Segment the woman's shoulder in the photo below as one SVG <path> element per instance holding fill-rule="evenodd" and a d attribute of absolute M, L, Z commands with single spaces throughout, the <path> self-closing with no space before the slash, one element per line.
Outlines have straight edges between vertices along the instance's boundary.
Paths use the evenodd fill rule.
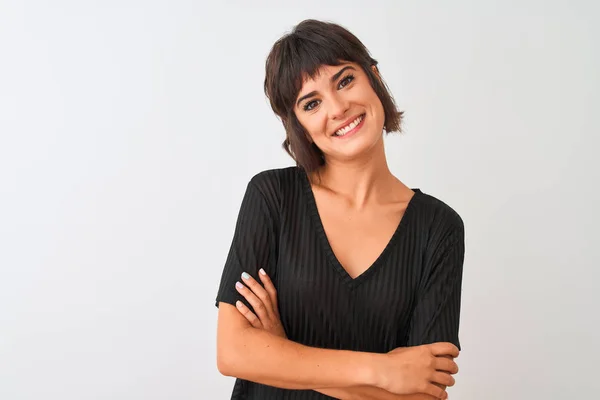
<path fill-rule="evenodd" d="M 290 166 L 291 167 L 274 168 L 261 171 L 252 176 L 250 182 L 261 190 L 265 189 L 271 191 L 275 190 L 280 192 L 287 187 L 291 185 L 300 185 L 303 171 L 300 167 Z"/>
<path fill-rule="evenodd" d="M 464 222 L 458 211 L 445 200 L 441 200 L 443 199 L 417 188 L 418 194 L 419 205 L 418 209 L 420 210 L 419 214 L 422 219 L 425 219 L 430 227 L 445 229 L 453 229 L 464 230 Z"/>
<path fill-rule="evenodd" d="M 277 203 L 281 203 L 287 196 L 292 196 L 297 195 L 302 188 L 304 170 L 299 167 L 294 166 L 263 170 L 253 175 L 249 184 L 253 186 L 260 191 L 267 200 Z"/>

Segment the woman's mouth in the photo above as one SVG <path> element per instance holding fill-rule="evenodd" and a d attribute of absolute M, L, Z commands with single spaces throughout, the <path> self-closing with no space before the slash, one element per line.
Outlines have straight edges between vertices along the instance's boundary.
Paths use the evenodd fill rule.
<path fill-rule="evenodd" d="M 333 134 L 333 137 L 340 138 L 340 139 L 349 137 L 356 133 L 364 124 L 365 114 L 362 114 L 356 118 L 356 119 L 346 126 L 340 129 Z"/>

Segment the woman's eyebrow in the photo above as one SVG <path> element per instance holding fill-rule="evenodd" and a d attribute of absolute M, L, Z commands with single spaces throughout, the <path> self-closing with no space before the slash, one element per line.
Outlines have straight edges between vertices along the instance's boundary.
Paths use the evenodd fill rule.
<path fill-rule="evenodd" d="M 345 70 L 350 69 L 355 70 L 355 68 L 351 66 L 346 66 L 343 68 L 331 77 L 330 81 L 333 83 L 334 82 L 342 75 Z M 311 97 L 315 96 L 318 92 L 317 91 L 313 91 L 303 96 L 298 99 L 296 104 L 298 107 L 300 103 L 304 100 Z"/>

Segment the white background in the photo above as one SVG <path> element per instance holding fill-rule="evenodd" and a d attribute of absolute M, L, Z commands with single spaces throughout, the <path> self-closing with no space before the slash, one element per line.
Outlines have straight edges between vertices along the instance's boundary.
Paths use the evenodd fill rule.
<path fill-rule="evenodd" d="M 280 147 L 284 130 L 268 106 L 262 90 L 265 59 L 273 42 L 304 18 L 328 19 L 346 26 L 361 39 L 380 63 L 380 70 L 406 117 L 405 134 L 387 137 L 387 150 L 392 171 L 405 183 L 440 198 L 458 211 L 465 221 L 467 241 L 462 305 L 460 373 L 449 397 L 462 400 L 595 398 L 598 394 L 599 327 L 599 244 L 600 165 L 595 158 L 600 144 L 599 5 L 593 1 L 309 1 L 281 3 L 274 1 L 62 1 L 0 1 L 0 398 L 4 400 L 76 400 L 229 399 L 233 381 L 217 372 L 215 357 L 216 315 L 214 300 L 245 185 L 259 171 L 293 164 Z"/>

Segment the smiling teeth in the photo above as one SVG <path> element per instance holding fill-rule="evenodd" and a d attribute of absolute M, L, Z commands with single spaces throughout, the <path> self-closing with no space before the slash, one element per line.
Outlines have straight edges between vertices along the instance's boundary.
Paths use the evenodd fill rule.
<path fill-rule="evenodd" d="M 343 136 L 348 132 L 353 129 L 362 121 L 363 117 L 362 115 L 361 115 L 347 126 L 335 132 L 336 137 L 337 136 Z"/>

